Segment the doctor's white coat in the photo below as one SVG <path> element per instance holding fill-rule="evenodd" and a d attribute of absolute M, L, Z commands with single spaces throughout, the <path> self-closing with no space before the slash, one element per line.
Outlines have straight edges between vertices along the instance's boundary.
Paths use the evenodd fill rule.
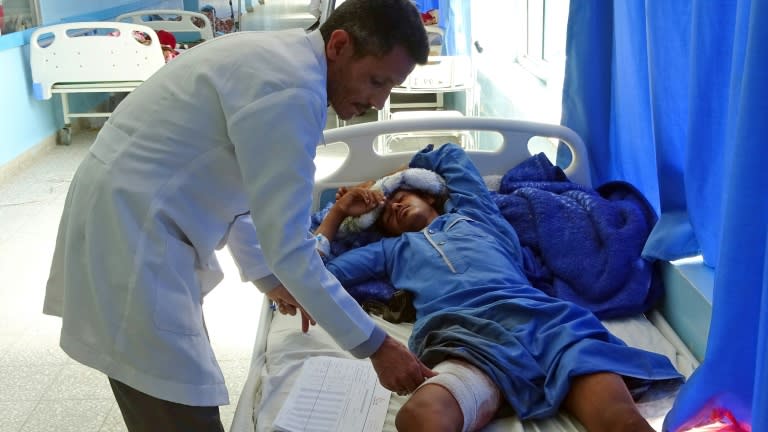
<path fill-rule="evenodd" d="M 245 281 L 259 279 L 258 288 L 266 292 L 280 281 L 343 348 L 360 357 L 370 356 L 385 336 L 325 268 L 308 233 L 315 150 L 325 124 L 327 107 L 325 53 L 321 35 L 298 30 L 272 33 L 236 33 L 211 40 L 176 57 L 132 93 L 116 108 L 74 176 L 65 204 L 46 293 L 44 312 L 63 317 L 61 346 L 72 358 L 154 397 L 189 405 L 208 406 L 228 404 L 228 393 L 202 321 L 202 297 L 223 278 L 213 252 L 228 242 Z"/>

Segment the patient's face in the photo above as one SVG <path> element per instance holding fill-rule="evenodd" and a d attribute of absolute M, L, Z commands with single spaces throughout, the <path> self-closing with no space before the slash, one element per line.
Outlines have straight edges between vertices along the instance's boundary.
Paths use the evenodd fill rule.
<path fill-rule="evenodd" d="M 408 55 L 404 48 L 397 46 L 387 55 L 379 57 L 371 56 L 355 57 L 353 45 L 347 36 L 336 36 L 340 41 L 334 41 L 334 36 L 343 31 L 337 30 L 332 36 L 326 50 L 328 62 L 328 99 L 338 116 L 344 120 L 363 114 L 372 107 L 379 109 L 383 107 L 393 87 L 402 83 L 413 70 L 415 63 Z"/>
<path fill-rule="evenodd" d="M 400 235 L 406 232 L 417 232 L 424 228 L 436 218 L 439 214 L 433 206 L 435 199 L 428 196 L 423 197 L 418 194 L 404 190 L 398 190 L 387 200 L 381 215 L 380 225 L 384 230 L 387 235 L 392 236 Z"/>

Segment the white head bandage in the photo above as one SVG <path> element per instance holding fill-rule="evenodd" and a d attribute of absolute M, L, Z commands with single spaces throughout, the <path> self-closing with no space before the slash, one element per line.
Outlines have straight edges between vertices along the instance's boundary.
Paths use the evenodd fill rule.
<path fill-rule="evenodd" d="M 377 180 L 369 189 L 380 190 L 387 198 L 398 189 L 415 190 L 423 191 L 432 195 L 439 196 L 444 195 L 447 190 L 445 181 L 441 176 L 434 172 L 423 168 L 408 168 Z M 381 213 L 383 206 L 378 207 L 358 217 L 347 217 L 342 223 L 339 228 L 339 234 L 356 233 L 371 227 L 376 221 Z"/>

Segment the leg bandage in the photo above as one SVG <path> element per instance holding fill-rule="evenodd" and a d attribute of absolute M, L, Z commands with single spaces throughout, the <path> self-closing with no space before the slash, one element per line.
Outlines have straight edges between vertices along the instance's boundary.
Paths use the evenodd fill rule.
<path fill-rule="evenodd" d="M 432 369 L 439 374 L 425 381 L 422 385 L 431 384 L 437 384 L 448 390 L 459 403 L 464 419 L 463 432 L 475 431 L 489 422 L 494 416 L 500 405 L 500 392 L 497 385 L 482 371 L 469 363 L 458 360 L 451 359 L 441 362 Z"/>

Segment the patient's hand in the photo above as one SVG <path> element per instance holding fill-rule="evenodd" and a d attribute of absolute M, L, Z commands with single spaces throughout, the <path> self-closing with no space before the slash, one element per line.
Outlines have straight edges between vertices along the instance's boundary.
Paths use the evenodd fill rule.
<path fill-rule="evenodd" d="M 359 216 L 370 211 L 385 202 L 385 197 L 381 191 L 364 188 L 353 188 L 348 190 L 337 200 L 332 209 L 334 211 L 340 212 L 343 216 Z"/>
<path fill-rule="evenodd" d="M 301 314 L 302 320 L 302 332 L 307 333 L 310 326 L 316 324 L 315 320 L 303 309 L 295 299 L 282 284 L 280 284 L 265 295 L 276 304 L 279 312 L 283 314 L 288 314 L 294 316 L 298 310 Z"/>
<path fill-rule="evenodd" d="M 365 188 L 352 188 L 344 190 L 342 196 L 334 203 L 315 232 L 315 234 L 322 235 L 330 242 L 334 239 L 338 229 L 344 219 L 350 216 L 358 216 L 372 210 L 386 201 L 382 192 Z"/>
<path fill-rule="evenodd" d="M 368 189 L 376 183 L 377 179 L 372 179 L 357 184 L 352 186 L 343 186 L 338 188 L 335 197 L 336 202 L 349 191 L 357 188 L 361 188 Z M 409 168 L 410 167 L 406 164 L 400 166 L 394 170 L 383 176 L 384 177 L 391 175 Z"/>
<path fill-rule="evenodd" d="M 346 193 L 352 190 L 360 188 L 369 189 L 374 183 L 375 185 L 375 180 L 370 180 L 351 186 L 342 186 L 338 188 L 335 197 L 336 201 L 340 200 Z"/>

